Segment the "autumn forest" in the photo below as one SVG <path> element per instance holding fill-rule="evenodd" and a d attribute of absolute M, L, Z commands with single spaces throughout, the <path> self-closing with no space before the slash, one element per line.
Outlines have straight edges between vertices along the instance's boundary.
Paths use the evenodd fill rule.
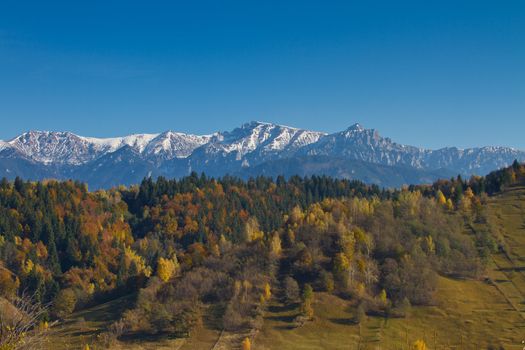
<path fill-rule="evenodd" d="M 298 311 L 291 323 L 293 327 L 302 327 L 316 317 L 313 305 L 316 293 L 322 292 L 350 300 L 356 305 L 355 325 L 368 315 L 401 319 L 412 306 L 433 305 L 438 276 L 483 280 L 489 255 L 501 248 L 500 238 L 492 232 L 480 230 L 467 234 L 465 227 L 486 221 L 486 202 L 491 196 L 525 179 L 525 167 L 515 162 L 511 167 L 480 177 L 465 179 L 457 177 L 432 184 L 389 190 L 353 181 L 325 177 L 255 178 L 244 181 L 234 177 L 212 178 L 194 173 L 182 179 L 144 179 L 140 185 L 90 192 L 84 183 L 69 181 L 26 182 L 18 178 L 12 182 L 5 179 L 0 182 L 0 295 L 5 315 L 18 304 L 14 301 L 22 295 L 30 295 L 33 302 L 47 306 L 38 316 L 39 327 L 59 323 L 75 312 L 99 303 L 125 296 L 132 300 L 123 314 L 86 347 L 105 348 L 116 342 L 136 337 L 168 335 L 184 338 L 203 322 L 203 314 L 210 305 L 216 305 L 222 329 L 234 332 L 259 331 L 264 325 L 264 314 L 270 299 L 277 298 L 287 305 L 295 305 Z M 24 334 L 0 345 L 1 350 L 16 349 Z M 9 316 L 2 315 L 2 334 L 9 332 Z M 251 338 L 246 338 L 241 346 L 249 350 Z"/>

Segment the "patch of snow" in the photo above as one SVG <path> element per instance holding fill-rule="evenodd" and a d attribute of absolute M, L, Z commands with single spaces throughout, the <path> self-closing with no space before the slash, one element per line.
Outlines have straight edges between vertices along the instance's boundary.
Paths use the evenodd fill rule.
<path fill-rule="evenodd" d="M 163 161 L 176 158 L 208 164 L 216 164 L 220 168 L 223 161 L 238 160 L 241 166 L 253 166 L 270 159 L 290 157 L 296 155 L 323 155 L 360 160 L 378 164 L 410 166 L 422 169 L 454 169 L 454 171 L 471 173 L 473 168 L 478 174 L 506 165 L 514 159 L 525 160 L 525 154 L 521 151 L 511 148 L 490 146 L 479 148 L 460 149 L 453 147 L 432 150 L 399 144 L 386 137 L 381 137 L 377 131 L 363 128 L 360 124 L 355 124 L 343 131 L 330 134 L 263 122 L 249 122 L 231 131 L 219 132 L 209 135 L 194 135 L 171 131 L 158 134 L 136 134 L 122 137 L 106 138 L 85 137 L 66 132 L 31 131 L 18 136 L 9 141 L 0 141 L 0 151 L 10 147 L 31 160 L 45 164 L 57 164 L 80 165 L 96 160 L 105 155 L 116 157 L 115 151 L 127 146 L 131 148 L 137 156 L 147 160 L 153 160 L 158 164 Z M 123 158 L 116 158 L 116 162 L 125 162 Z"/>
<path fill-rule="evenodd" d="M 147 155 L 155 155 L 166 159 L 177 158 L 186 158 L 192 154 L 195 149 L 209 142 L 212 136 L 209 135 L 201 136 L 170 131 L 158 135 L 158 136 L 150 141 L 143 151 Z"/>
<path fill-rule="evenodd" d="M 107 152 L 113 152 L 125 146 L 129 146 L 135 149 L 141 153 L 151 141 L 156 138 L 160 134 L 132 134 L 124 137 L 106 138 L 80 137 L 98 148 Z"/>

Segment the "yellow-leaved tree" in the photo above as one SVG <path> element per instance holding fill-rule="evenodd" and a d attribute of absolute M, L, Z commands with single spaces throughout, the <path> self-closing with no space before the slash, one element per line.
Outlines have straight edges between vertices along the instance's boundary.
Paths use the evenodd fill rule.
<path fill-rule="evenodd" d="M 242 342 L 242 350 L 251 350 L 251 342 L 249 338 L 247 336 Z"/>
<path fill-rule="evenodd" d="M 442 191 L 440 190 L 439 189 L 436 195 L 437 202 L 441 205 L 446 205 L 447 201 L 447 200 Z"/>
<path fill-rule="evenodd" d="M 414 350 L 427 350 L 427 348 L 426 344 L 423 340 L 419 339 L 414 342 L 413 347 Z"/>
<path fill-rule="evenodd" d="M 447 199 L 446 206 L 446 208 L 450 211 L 452 211 L 454 209 L 454 205 L 451 199 L 449 199 L 451 198 Z"/>
<path fill-rule="evenodd" d="M 379 300 L 382 304 L 386 304 L 388 301 L 387 297 L 387 293 L 386 293 L 385 289 L 382 289 L 378 296 Z"/>
<path fill-rule="evenodd" d="M 125 246 L 125 256 L 127 261 L 130 266 L 133 264 L 135 268 L 136 273 L 139 274 L 143 274 L 147 277 L 150 277 L 151 273 L 151 269 L 148 265 L 147 267 L 143 257 L 137 254 L 131 247 L 127 246 Z"/>
<path fill-rule="evenodd" d="M 180 267 L 177 259 L 175 255 L 170 259 L 160 257 L 158 261 L 157 272 L 158 277 L 163 281 L 166 282 L 178 273 Z"/>
<path fill-rule="evenodd" d="M 244 238 L 246 242 L 250 242 L 258 240 L 263 238 L 264 237 L 264 233 L 260 230 L 258 221 L 256 217 L 250 217 L 247 221 L 244 228 Z"/>
<path fill-rule="evenodd" d="M 277 256 L 279 256 L 281 253 L 282 249 L 281 240 L 278 233 L 276 232 L 275 232 L 272 238 L 271 243 L 271 252 Z"/>
<path fill-rule="evenodd" d="M 271 288 L 269 283 L 266 283 L 264 287 L 264 298 L 265 300 L 269 300 L 272 294 L 271 293 Z"/>

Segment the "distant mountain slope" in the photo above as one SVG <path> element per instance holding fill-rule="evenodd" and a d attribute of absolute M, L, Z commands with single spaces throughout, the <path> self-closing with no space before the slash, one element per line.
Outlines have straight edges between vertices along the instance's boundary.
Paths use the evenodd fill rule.
<path fill-rule="evenodd" d="M 525 152 L 507 147 L 487 147 L 464 149 L 449 147 L 436 150 L 432 150 L 399 144 L 394 142 L 389 138 L 381 137 L 375 129 L 365 129 L 356 123 L 344 131 L 328 135 L 322 138 L 317 142 L 301 149 L 299 153 L 307 155 L 324 155 L 365 161 L 380 164 L 395 166 L 399 165 L 408 166 L 419 169 L 448 169 L 456 173 L 467 175 L 475 174 L 483 175 L 495 169 L 507 166 L 515 159 L 524 160 Z"/>
<path fill-rule="evenodd" d="M 459 174 L 465 175 L 482 174 L 509 165 L 515 159 L 525 161 L 525 152 L 508 147 L 483 147 L 462 150 L 454 147 L 432 150 L 403 145 L 381 136 L 376 130 L 363 128 L 360 124 L 355 124 L 343 131 L 331 134 L 260 122 L 249 122 L 234 130 L 200 136 L 170 131 L 158 134 L 139 134 L 121 137 L 103 139 L 79 136 L 69 132 L 31 131 L 18 136 L 9 141 L 0 141 L 0 176 L 11 178 L 18 176 L 35 180 L 52 177 L 61 179 L 70 178 L 86 181 L 94 188 L 136 183 L 145 176 L 181 177 L 193 171 L 202 172 L 215 176 L 234 174 L 241 176 L 272 175 L 302 175 L 323 174 L 332 176 L 353 178 L 390 187 L 404 184 L 430 182 L 438 178 Z"/>
<path fill-rule="evenodd" d="M 371 184 L 375 184 L 386 187 L 399 187 L 406 184 L 411 184 L 430 183 L 439 178 L 448 178 L 457 174 L 447 169 L 431 170 L 413 169 L 415 168 L 404 166 L 390 166 L 357 160 L 353 160 L 324 156 L 305 156 L 269 161 L 253 167 L 244 168 L 236 174 L 243 178 L 260 175 L 275 177 L 281 175 L 288 177 L 295 175 L 304 176 L 308 176 L 320 174 L 338 178 L 356 179 Z"/>

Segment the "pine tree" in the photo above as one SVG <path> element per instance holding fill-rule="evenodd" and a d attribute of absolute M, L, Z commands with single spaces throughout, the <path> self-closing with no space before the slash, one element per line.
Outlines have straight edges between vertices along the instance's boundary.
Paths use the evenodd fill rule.
<path fill-rule="evenodd" d="M 128 277 L 128 270 L 126 264 L 124 250 L 120 255 L 119 264 L 119 268 L 117 272 L 117 279 L 116 284 L 117 282 L 117 287 L 123 287 L 125 284 Z"/>
<path fill-rule="evenodd" d="M 62 273 L 58 255 L 53 231 L 52 230 L 49 234 L 48 243 L 47 245 L 48 249 L 48 264 L 50 269 L 55 275 L 59 275 Z"/>

